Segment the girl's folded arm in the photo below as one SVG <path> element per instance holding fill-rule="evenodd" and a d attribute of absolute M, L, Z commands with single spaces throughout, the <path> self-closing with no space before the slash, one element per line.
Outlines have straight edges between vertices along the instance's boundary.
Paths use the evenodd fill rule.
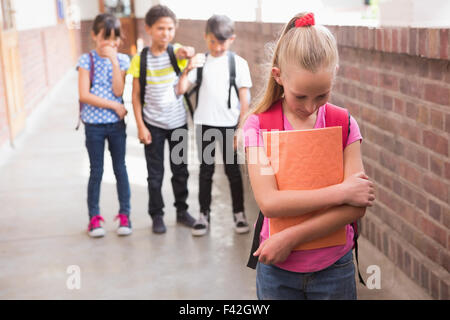
<path fill-rule="evenodd" d="M 367 207 L 357 207 L 350 205 L 341 205 L 322 210 L 312 217 L 298 225 L 286 229 L 282 231 L 287 242 L 293 248 L 303 243 L 308 242 L 327 235 L 352 222 L 364 216 Z M 355 173 L 363 170 L 363 164 L 361 159 L 360 146 L 359 140 L 346 147 L 344 154 L 344 161 L 345 165 L 344 174 L 344 180 Z M 375 198 L 373 188 L 370 188 L 367 206 L 371 206 Z"/>
<path fill-rule="evenodd" d="M 256 202 L 264 215 L 269 218 L 274 217 L 295 216 L 326 208 L 340 205 L 344 203 L 343 189 L 340 184 L 314 190 L 292 190 L 280 191 L 277 186 L 276 179 L 263 147 L 248 147 L 246 151 L 249 176 Z"/>
<path fill-rule="evenodd" d="M 282 191 L 278 190 L 276 180 L 263 147 L 249 147 L 247 150 L 247 159 L 249 176 L 256 201 L 264 215 L 269 218 L 274 217 L 295 216 L 315 211 L 339 206 L 344 204 L 348 204 L 352 205 L 351 210 L 357 217 L 364 214 L 363 208 L 370 206 L 374 198 L 373 183 L 369 181 L 363 172 L 363 168 L 360 150 L 360 142 L 349 145 L 344 152 L 344 180 L 342 183 L 319 189 L 311 190 L 294 190 Z"/>
<path fill-rule="evenodd" d="M 301 244 L 312 241 L 327 235 L 352 222 L 364 216 L 367 207 L 357 207 L 349 205 L 339 205 L 327 209 L 323 209 L 313 216 L 300 224 L 290 227 L 270 237 L 261 244 L 255 255 L 259 256 L 259 260 L 264 263 L 276 263 L 283 262 L 294 248 Z M 362 171 L 363 167 L 360 154 L 360 142 L 350 144 L 345 150 L 344 155 L 345 171 L 344 176 L 347 178 L 356 172 Z M 370 207 L 375 199 L 373 192 L 373 188 L 371 188 L 368 204 Z"/>

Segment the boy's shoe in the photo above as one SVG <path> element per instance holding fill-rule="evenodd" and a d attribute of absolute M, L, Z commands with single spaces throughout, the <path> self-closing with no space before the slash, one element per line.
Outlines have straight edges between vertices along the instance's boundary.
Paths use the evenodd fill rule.
<path fill-rule="evenodd" d="M 193 236 L 202 236 L 206 234 L 208 232 L 209 228 L 210 216 L 210 212 L 208 211 L 204 213 L 200 213 L 199 217 L 195 222 L 193 226 L 191 231 Z"/>
<path fill-rule="evenodd" d="M 183 211 L 181 212 L 177 212 L 177 223 L 180 223 L 188 227 L 192 228 L 194 225 L 196 221 L 187 211 Z"/>
<path fill-rule="evenodd" d="M 132 232 L 131 222 L 126 214 L 120 214 L 120 213 L 115 217 L 114 221 L 115 220 L 119 219 L 119 226 L 116 232 L 120 236 L 126 236 L 131 234 Z"/>
<path fill-rule="evenodd" d="M 164 223 L 163 216 L 161 215 L 156 215 L 152 217 L 153 222 L 152 229 L 153 233 L 160 234 L 162 234 L 166 232 L 166 227 Z"/>
<path fill-rule="evenodd" d="M 87 231 L 89 236 L 92 237 L 96 238 L 97 237 L 102 237 L 105 235 L 105 231 L 102 227 L 100 223 L 101 221 L 104 222 L 104 218 L 99 215 L 96 215 L 91 218 L 88 226 L 88 230 Z"/>
<path fill-rule="evenodd" d="M 234 213 L 233 215 L 235 226 L 235 232 L 239 234 L 241 234 L 248 233 L 250 229 L 249 228 L 245 215 L 243 212 L 237 212 L 239 213 Z"/>

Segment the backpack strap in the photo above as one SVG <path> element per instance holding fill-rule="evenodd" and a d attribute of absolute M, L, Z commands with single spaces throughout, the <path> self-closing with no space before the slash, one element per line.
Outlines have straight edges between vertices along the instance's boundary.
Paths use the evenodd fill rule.
<path fill-rule="evenodd" d="M 145 100 L 145 91 L 147 80 L 147 57 L 149 49 L 149 47 L 144 47 L 141 52 L 140 55 L 140 66 L 139 73 L 140 93 L 140 98 L 142 111 L 143 111 Z"/>
<path fill-rule="evenodd" d="M 230 82 L 228 98 L 228 109 L 232 108 L 231 107 L 231 88 L 234 87 L 236 94 L 239 100 L 239 92 L 235 82 L 236 76 L 236 69 L 235 56 L 234 52 L 230 51 L 227 52 L 228 57 L 229 71 Z"/>
<path fill-rule="evenodd" d="M 172 44 L 169 43 L 168 47 L 167 48 L 167 52 L 168 52 L 171 63 L 172 66 L 177 76 L 180 76 L 181 72 L 181 71 L 178 65 L 177 59 L 174 52 L 174 48 Z M 185 93 L 184 96 L 185 101 L 188 107 L 190 113 L 193 118 L 193 108 L 191 102 L 190 102 L 188 93 Z"/>
<path fill-rule="evenodd" d="M 342 136 L 343 150 L 347 144 L 348 137 L 350 132 L 350 113 L 345 109 L 334 105 L 329 103 L 325 104 L 325 123 L 326 127 L 342 126 Z"/>
<path fill-rule="evenodd" d="M 92 52 L 89 52 L 90 66 L 89 74 L 90 84 L 90 89 L 92 88 L 93 84 L 95 68 L 94 64 L 94 60 Z M 84 104 L 80 102 L 79 103 L 79 114 L 78 121 L 77 125 L 75 129 L 78 130 L 80 126 L 81 122 L 81 115 Z"/>
<path fill-rule="evenodd" d="M 202 83 L 203 67 L 198 67 L 196 70 L 196 81 L 194 87 L 187 93 L 188 99 L 194 93 L 196 93 L 196 101 L 195 105 L 198 106 L 199 92 Z M 205 53 L 205 57 L 207 57 L 209 53 Z"/>

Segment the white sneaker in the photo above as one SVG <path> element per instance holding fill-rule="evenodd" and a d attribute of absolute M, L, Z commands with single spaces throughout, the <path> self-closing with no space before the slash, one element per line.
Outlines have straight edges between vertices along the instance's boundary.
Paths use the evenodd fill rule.
<path fill-rule="evenodd" d="M 119 213 L 115 218 L 114 220 L 115 220 L 119 219 L 120 221 L 119 226 L 116 231 L 119 236 L 126 236 L 131 234 L 132 232 L 131 222 L 127 215 Z"/>
<path fill-rule="evenodd" d="M 194 224 L 191 230 L 193 236 L 202 236 L 206 234 L 208 232 L 209 228 L 209 221 L 210 219 L 209 212 L 205 213 L 200 213 L 199 217 Z"/>
<path fill-rule="evenodd" d="M 249 228 L 245 215 L 243 212 L 237 212 L 239 213 L 234 213 L 233 215 L 235 226 L 235 232 L 239 234 L 241 234 L 248 233 L 250 229 Z"/>
<path fill-rule="evenodd" d="M 105 235 L 105 231 L 102 227 L 100 223 L 100 222 L 104 222 L 104 218 L 99 215 L 93 216 L 89 223 L 88 228 L 88 235 L 93 238 L 102 237 Z"/>

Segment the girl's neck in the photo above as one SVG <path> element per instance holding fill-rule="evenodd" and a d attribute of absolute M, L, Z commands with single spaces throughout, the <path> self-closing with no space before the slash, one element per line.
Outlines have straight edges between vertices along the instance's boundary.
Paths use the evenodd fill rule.
<path fill-rule="evenodd" d="M 286 105 L 286 103 L 284 99 L 282 101 L 283 114 L 284 114 L 294 130 L 300 130 L 311 129 L 315 127 L 316 119 L 317 121 L 318 110 L 309 116 L 307 117 L 303 117 L 295 113 L 291 112 L 289 108 Z"/>
<path fill-rule="evenodd" d="M 152 55 L 157 56 L 158 56 L 164 53 L 167 49 L 166 47 L 158 46 L 152 45 L 150 49 L 150 50 L 152 54 Z"/>

